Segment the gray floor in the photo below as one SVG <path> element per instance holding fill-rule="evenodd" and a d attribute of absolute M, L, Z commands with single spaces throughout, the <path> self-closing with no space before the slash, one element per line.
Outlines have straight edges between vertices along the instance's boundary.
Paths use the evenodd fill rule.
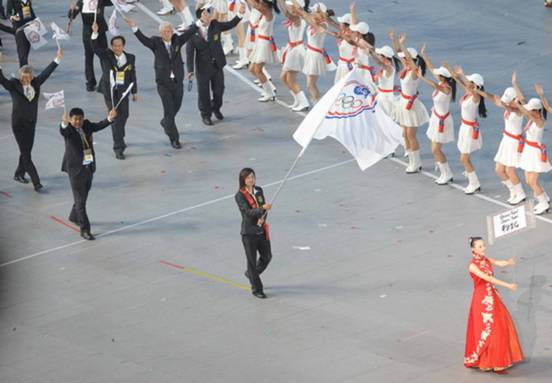
<path fill-rule="evenodd" d="M 187 93 L 178 122 L 185 146 L 180 152 L 171 149 L 160 127 L 160 104 L 153 81 L 152 56 L 123 28 L 128 38 L 128 51 L 138 54 L 140 101 L 133 105 L 128 128 L 128 160 L 114 160 L 109 130 L 95 135 L 98 166 L 88 207 L 97 242 L 85 242 L 65 223 L 72 201 L 67 176 L 59 171 L 64 144 L 57 128 L 60 111 L 41 111 L 33 155 L 47 190 L 43 195 L 11 180 L 18 155 L 9 125 L 10 100 L 0 92 L 0 201 L 2 253 L 0 263 L 0 382 L 7 382 L 405 382 L 490 382 L 505 378 L 465 369 L 462 364 L 466 319 L 471 293 L 467 236 L 485 233 L 485 217 L 502 209 L 506 194 L 493 173 L 493 158 L 502 129 L 501 112 L 490 106 L 490 116 L 482 125 L 486 148 L 474 156 L 485 192 L 478 197 L 467 197 L 455 187 L 436 187 L 427 175 L 404 176 L 404 165 L 388 159 L 362 173 L 343 148 L 333 141 L 315 142 L 307 152 L 271 214 L 274 259 L 264 278 L 268 300 L 262 302 L 250 296 L 243 273 L 245 262 L 239 236 L 239 216 L 233 200 L 239 168 L 253 165 L 270 198 L 300 148 L 289 138 L 301 119 L 278 104 L 257 104 L 254 89 L 228 72 L 224 122 L 206 129 L 199 121 L 195 93 Z M 483 74 L 491 91 L 500 92 L 508 83 L 512 69 L 518 70 L 525 90 L 539 80 L 552 96 L 550 75 L 552 12 L 542 7 L 542 1 L 428 1 L 356 2 L 381 44 L 390 25 L 401 26 L 416 46 L 427 40 L 429 53 L 437 63 L 443 58 Z M 552 258 L 549 251 L 552 218 L 549 214 L 535 229 L 497 243 L 488 250 L 496 258 L 519 257 L 515 270 L 497 271 L 498 277 L 519 282 L 518 292 L 503 291 L 502 296 L 515 319 L 528 361 L 511 370 L 508 382 L 548 382 L 552 373 Z M 64 42 L 66 57 L 43 91 L 65 90 L 71 106 L 83 106 L 89 118 L 97 121 L 106 115 L 101 96 L 84 92 L 79 20 L 70 42 Z M 65 4 L 39 2 L 36 7 L 42 19 L 64 24 Z M 31 60 L 40 69 L 54 56 L 54 44 L 32 53 Z M 141 11 L 133 16 L 146 32 L 155 34 L 156 22 Z M 459 182 L 463 186 L 455 146 L 446 148 Z M 430 172 L 433 161 L 422 132 L 424 166 Z M 14 58 L 13 38 L 5 38 L 4 54 Z M 341 13 L 345 11 L 346 1 L 327 1 Z M 552 175 L 543 176 L 543 185 L 552 193 Z M 2 65 L 7 73 L 17 71 L 14 62 Z M 291 101 L 281 84 L 278 91 L 284 102 Z M 430 91 L 423 89 L 423 101 L 429 106 Z M 144 5 L 156 11 L 158 2 L 149 0 Z M 330 75 L 320 83 L 325 90 L 331 83 Z M 285 40 L 281 28 L 276 40 Z M 549 128 L 545 139 L 552 144 Z"/>

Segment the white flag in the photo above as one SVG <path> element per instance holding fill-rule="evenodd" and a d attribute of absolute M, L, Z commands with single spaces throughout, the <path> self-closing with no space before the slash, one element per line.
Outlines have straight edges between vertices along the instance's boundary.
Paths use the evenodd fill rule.
<path fill-rule="evenodd" d="M 24 29 L 28 28 L 31 29 L 35 30 L 42 36 L 47 35 L 48 31 L 45 26 L 42 22 L 39 17 L 36 17 L 36 18 L 30 21 L 25 24 Z"/>
<path fill-rule="evenodd" d="M 124 99 L 124 98 L 128 96 L 128 95 L 131 91 L 134 85 L 134 82 L 131 82 L 128 87 L 123 94 L 116 105 L 115 104 L 115 109 L 118 108 L 118 107 Z"/>
<path fill-rule="evenodd" d="M 46 107 L 45 105 L 45 110 L 47 110 L 55 108 L 65 108 L 64 96 L 64 92 L 62 89 L 61 91 L 53 93 L 48 93 L 44 92 L 43 95 L 47 100 Z"/>
<path fill-rule="evenodd" d="M 126 3 L 126 0 L 112 0 L 112 3 L 116 10 L 123 13 L 123 12 L 126 13 L 130 12 L 134 7 L 133 5 L 129 4 Z"/>
<path fill-rule="evenodd" d="M 44 38 L 44 34 L 41 33 L 39 24 L 35 23 L 29 23 L 23 30 L 26 37 L 34 50 L 38 49 L 43 46 L 47 44 L 47 40 Z"/>
<path fill-rule="evenodd" d="M 108 25 L 108 29 L 109 33 L 113 36 L 119 36 L 121 35 L 117 18 L 117 11 L 114 9 L 110 18 L 109 17 Z"/>
<path fill-rule="evenodd" d="M 340 142 L 355 158 L 360 168 L 364 170 L 395 151 L 397 146 L 403 143 L 402 130 L 381 108 L 377 103 L 375 95 L 371 91 L 359 70 L 355 69 L 331 88 L 320 100 L 302 122 L 292 137 L 305 149 L 313 138 L 321 140 L 330 136 Z"/>
<path fill-rule="evenodd" d="M 98 8 L 98 0 L 83 0 L 83 7 L 81 12 L 90 14 L 91 13 L 96 13 Z"/>
<path fill-rule="evenodd" d="M 52 28 L 53 33 L 52 38 L 56 39 L 57 40 L 69 40 L 70 38 L 69 34 L 67 33 L 54 22 L 50 23 L 50 25 L 51 30 Z"/>

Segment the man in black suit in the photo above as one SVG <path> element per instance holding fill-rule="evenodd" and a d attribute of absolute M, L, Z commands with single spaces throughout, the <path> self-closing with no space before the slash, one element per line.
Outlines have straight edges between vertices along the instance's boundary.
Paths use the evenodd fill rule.
<path fill-rule="evenodd" d="M 24 25 L 32 20 L 37 19 L 32 5 L 31 0 L 8 0 L 7 5 L 7 9 L 10 20 L 15 31 L 15 38 L 16 44 L 20 67 L 28 64 L 28 57 L 31 45 L 24 33 Z"/>
<path fill-rule="evenodd" d="M 197 78 L 198 94 L 198 106 L 201 113 L 202 121 L 207 125 L 213 125 L 211 118 L 212 113 L 219 120 L 224 119 L 220 109 L 223 103 L 224 83 L 224 76 L 223 69 L 226 64 L 226 60 L 221 41 L 222 33 L 233 28 L 240 23 L 245 11 L 245 3 L 240 3 L 239 15 L 228 22 L 218 22 L 214 15 L 214 8 L 209 4 L 196 10 L 199 28 L 186 45 L 188 77 L 190 81 L 195 73 Z M 211 100 L 211 89 L 214 96 Z"/>
<path fill-rule="evenodd" d="M 60 128 L 60 132 L 65 141 L 65 151 L 62 164 L 62 171 L 68 173 L 71 187 L 74 199 L 74 203 L 69 218 L 70 221 L 80 226 L 81 230 L 81 236 L 88 240 L 94 240 L 95 238 L 90 231 L 90 224 L 86 210 L 86 201 L 92 184 L 93 174 L 96 168 L 95 154 L 93 144 L 93 133 L 101 130 L 110 125 L 117 115 L 116 109 L 112 109 L 105 120 L 97 123 L 93 123 L 85 119 L 83 110 L 79 108 L 74 108 L 70 111 L 69 118 L 64 112 L 62 122 Z"/>
<path fill-rule="evenodd" d="M 154 64 L 157 87 L 162 103 L 164 116 L 160 123 L 170 140 L 172 148 L 180 149 L 179 134 L 175 121 L 175 117 L 181 107 L 183 95 L 184 65 L 182 59 L 181 52 L 181 48 L 198 29 L 197 25 L 193 24 L 180 35 L 175 34 L 171 23 L 162 23 L 159 27 L 160 37 L 155 36 L 149 37 L 145 36 L 138 28 L 135 22 L 131 19 L 127 17 L 127 22 L 140 42 L 151 50 L 154 55 Z"/>
<path fill-rule="evenodd" d="M 83 0 L 78 0 L 76 4 L 72 4 L 68 13 L 68 17 L 73 21 L 80 12 L 82 16 L 82 36 L 85 54 L 85 67 L 86 89 L 91 92 L 95 90 L 97 84 L 94 69 L 94 52 L 91 43 L 92 25 L 94 22 L 94 12 L 89 13 L 84 7 Z M 107 40 L 106 33 L 108 27 L 104 17 L 104 8 L 107 6 L 112 6 L 111 0 L 96 0 L 97 2 L 96 21 L 99 27 L 97 41 L 98 46 L 102 49 L 107 49 Z"/>
<path fill-rule="evenodd" d="M 102 49 L 97 43 L 99 24 L 93 24 L 92 29 L 91 43 L 95 54 L 100 58 L 103 73 L 100 81 L 104 96 L 105 102 L 109 112 L 120 101 L 123 94 L 128 88 L 132 82 L 133 86 L 131 90 L 133 101 L 137 101 L 137 83 L 135 65 L 135 56 L 124 51 L 126 41 L 123 36 L 116 36 L 111 39 L 111 49 Z M 129 114 L 129 101 L 127 96 L 121 102 L 117 110 L 117 117 L 113 122 L 111 126 L 113 138 L 113 148 L 116 158 L 121 160 L 125 158 L 124 153 L 126 146 L 124 139 L 125 135 L 125 127 Z"/>
<path fill-rule="evenodd" d="M 38 101 L 40 97 L 40 87 L 49 77 L 59 64 L 63 56 L 61 48 L 57 53 L 56 58 L 37 76 L 33 78 L 32 67 L 25 65 L 19 69 L 19 78 L 6 79 L 0 67 L 0 84 L 10 93 L 12 100 L 12 130 L 20 151 L 19 163 L 14 175 L 14 180 L 23 183 L 28 183 L 28 180 L 23 176 L 28 173 L 37 192 L 43 188 L 40 182 L 39 176 L 31 158 L 31 154 L 33 146 L 38 112 Z"/>

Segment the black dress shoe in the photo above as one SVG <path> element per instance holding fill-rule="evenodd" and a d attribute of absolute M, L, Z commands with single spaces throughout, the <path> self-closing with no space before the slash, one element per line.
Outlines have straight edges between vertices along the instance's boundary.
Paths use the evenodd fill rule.
<path fill-rule="evenodd" d="M 181 149 L 182 147 L 179 141 L 180 140 L 174 140 L 176 141 L 171 141 L 171 146 L 176 149 Z"/>
<path fill-rule="evenodd" d="M 94 92 L 96 90 L 96 86 L 94 85 L 86 85 L 86 90 L 89 92 Z"/>
<path fill-rule="evenodd" d="M 43 188 L 43 185 L 39 183 L 38 183 L 34 185 L 34 189 L 36 192 L 40 192 Z"/>
<path fill-rule="evenodd" d="M 222 113 L 221 114 L 220 110 L 215 110 L 217 111 L 213 111 L 213 113 L 217 120 L 219 120 L 219 121 L 224 119 L 224 117 Z"/>
<path fill-rule="evenodd" d="M 115 155 L 116 159 L 123 160 L 126 158 L 123 152 L 122 151 L 119 151 L 115 152 Z"/>
<path fill-rule="evenodd" d="M 253 292 L 252 294 L 256 297 L 260 299 L 266 299 L 266 295 L 262 292 Z"/>
<path fill-rule="evenodd" d="M 212 126 L 213 124 L 213 123 L 210 117 L 202 117 L 202 121 L 205 125 Z"/>
<path fill-rule="evenodd" d="M 25 184 L 27 184 L 29 181 L 23 176 L 25 175 L 14 175 L 13 179 L 18 182 Z"/>
<path fill-rule="evenodd" d="M 80 235 L 81 235 L 81 237 L 87 240 L 95 240 L 95 237 L 88 231 L 82 231 Z"/>

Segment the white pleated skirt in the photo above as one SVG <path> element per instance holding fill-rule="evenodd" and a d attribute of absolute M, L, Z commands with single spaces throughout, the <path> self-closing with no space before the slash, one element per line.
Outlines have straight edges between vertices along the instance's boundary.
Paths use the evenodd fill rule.
<path fill-rule="evenodd" d="M 409 101 L 403 97 L 399 96 L 397 103 L 395 105 L 395 121 L 400 125 L 404 127 L 418 127 L 428 122 L 429 120 L 429 115 L 426 108 L 420 100 L 416 98 L 410 110 L 407 110 L 406 107 Z"/>
<path fill-rule="evenodd" d="M 285 53 L 285 61 L 282 67 L 282 71 L 286 72 L 289 71 L 301 72 L 305 65 L 305 60 L 306 50 L 303 45 L 299 45 L 291 48 L 287 46 L 282 53 L 282 58 Z"/>
<path fill-rule="evenodd" d="M 518 148 L 519 142 L 518 140 L 505 135 L 504 135 L 501 141 L 497 152 L 493 160 L 498 163 L 507 167 L 519 167 L 521 153 L 518 152 Z"/>
<path fill-rule="evenodd" d="M 461 154 L 469 154 L 482 148 L 482 139 L 481 130 L 478 139 L 473 139 L 472 132 L 473 128 L 470 126 L 462 123 L 459 132 L 457 145 L 458 149 Z"/>
<path fill-rule="evenodd" d="M 541 150 L 537 148 L 525 144 L 523 151 L 520 156 L 519 167 L 524 170 L 529 172 L 544 173 L 548 172 L 552 170 L 552 166 L 549 161 L 550 160 L 544 161 L 541 160 Z"/>
<path fill-rule="evenodd" d="M 439 123 L 440 119 L 432 112 L 430 117 L 429 124 L 426 135 L 431 142 L 443 144 L 449 143 L 454 141 L 454 126 L 453 119 L 451 113 L 444 121 L 444 128 L 443 133 L 439 132 Z"/>

